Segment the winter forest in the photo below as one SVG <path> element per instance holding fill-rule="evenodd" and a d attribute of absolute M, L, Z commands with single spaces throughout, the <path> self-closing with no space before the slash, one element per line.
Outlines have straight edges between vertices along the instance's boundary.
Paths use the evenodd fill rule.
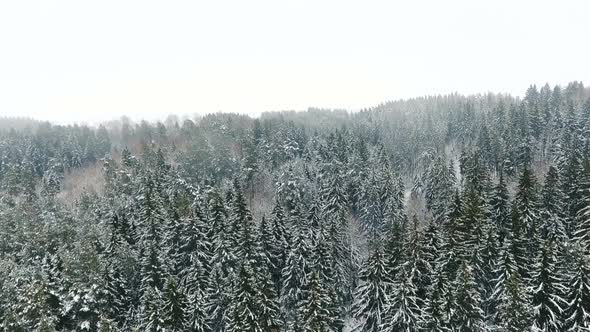
<path fill-rule="evenodd" d="M 312 109 L 302 112 L 267 112 L 256 118 L 238 114 L 220 113 L 191 118 L 172 116 L 161 122 L 135 122 L 126 117 L 97 126 L 59 125 L 22 118 L 0 118 L 0 330 L 5 331 L 193 331 L 197 332 L 460 331 L 590 331 L 590 90 L 577 81 L 564 86 L 523 87 L 523 97 L 498 94 L 432 96 L 385 103 L 359 111 Z"/>

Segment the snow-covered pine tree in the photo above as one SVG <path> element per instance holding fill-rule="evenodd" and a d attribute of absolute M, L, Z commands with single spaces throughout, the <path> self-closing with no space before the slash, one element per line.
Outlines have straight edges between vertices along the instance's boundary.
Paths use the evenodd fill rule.
<path fill-rule="evenodd" d="M 453 304 L 453 308 L 451 314 L 451 320 L 454 331 L 466 332 L 479 331 L 485 331 L 484 314 L 481 308 L 481 297 L 478 290 L 473 270 L 466 261 L 463 261 L 457 273 L 457 277 L 453 284 L 455 295 L 455 300 Z"/>
<path fill-rule="evenodd" d="M 281 303 L 283 314 L 288 322 L 293 320 L 295 317 L 299 302 L 301 302 L 303 285 L 306 283 L 305 277 L 305 273 L 307 266 L 306 259 L 302 254 L 301 244 L 298 238 L 293 239 L 294 247 L 290 248 L 285 266 L 282 272 L 282 278 L 283 282 L 281 292 Z"/>
<path fill-rule="evenodd" d="M 545 176 L 545 182 L 541 194 L 541 219 L 541 238 L 546 240 L 561 241 L 565 240 L 567 237 L 564 219 L 564 213 L 563 209 L 565 202 L 565 195 L 562 193 L 558 170 L 552 165 Z"/>
<path fill-rule="evenodd" d="M 422 315 L 421 308 L 418 306 L 416 296 L 417 289 L 413 282 L 410 267 L 405 264 L 400 266 L 388 294 L 388 303 L 387 308 L 381 329 L 387 332 L 415 332 L 419 330 L 420 319 Z"/>
<path fill-rule="evenodd" d="M 310 274 L 306 279 L 303 290 L 301 301 L 298 305 L 298 322 L 303 325 L 296 328 L 299 330 L 309 332 L 329 332 L 336 331 L 333 327 L 333 312 L 331 309 L 331 301 L 328 288 L 323 284 L 319 269 L 315 266 L 312 266 Z"/>
<path fill-rule="evenodd" d="M 16 303 L 13 303 L 14 308 L 14 312 L 17 316 L 17 320 L 16 324 L 11 324 L 10 329 L 17 331 L 35 331 L 52 332 L 56 330 L 59 318 L 53 312 L 56 308 L 52 308 L 48 301 L 47 283 L 42 280 L 31 280 L 31 282 L 22 285 Z"/>
<path fill-rule="evenodd" d="M 590 330 L 590 261 L 588 257 L 584 252 L 584 248 L 579 243 L 573 243 L 570 247 L 568 253 L 572 262 L 568 269 L 565 282 L 566 288 L 565 300 L 566 302 L 563 318 L 564 322 L 563 331 L 583 331 Z"/>
<path fill-rule="evenodd" d="M 198 205 L 193 206 L 190 217 L 183 219 L 180 238 L 179 251 L 182 270 L 179 276 L 183 279 L 189 294 L 199 293 L 203 294 L 208 287 L 210 272 L 211 274 L 212 250 L 212 245 L 207 235 L 209 231 L 206 223 L 205 218 Z"/>
<path fill-rule="evenodd" d="M 174 277 L 169 277 L 166 282 L 162 297 L 162 305 L 161 314 L 163 318 L 163 327 L 164 331 L 176 332 L 185 331 L 190 326 L 187 321 L 187 307 L 188 301 L 183 289 L 178 284 Z"/>
<path fill-rule="evenodd" d="M 371 253 L 361 269 L 360 276 L 361 281 L 355 293 L 354 314 L 355 318 L 360 322 L 354 331 L 365 332 L 376 332 L 380 331 L 385 319 L 385 313 L 388 305 L 387 298 L 388 287 L 390 283 L 387 273 L 385 257 L 383 252 L 383 248 L 379 242 L 375 242 Z"/>
<path fill-rule="evenodd" d="M 189 295 L 187 301 L 187 305 L 185 318 L 186 322 L 187 329 L 193 332 L 198 332 L 219 331 L 210 327 L 210 318 L 208 310 L 210 303 L 207 302 L 207 293 L 201 293 L 197 292 Z M 206 292 L 210 290 L 207 288 Z M 219 320 L 223 322 L 223 319 Z M 224 287 L 223 285 L 220 287 Z M 209 286 L 210 288 L 213 286 Z"/>
<path fill-rule="evenodd" d="M 260 252 L 258 256 L 256 270 L 257 280 L 260 290 L 260 302 L 259 306 L 260 312 L 261 327 L 264 331 L 278 329 L 280 325 L 279 317 L 280 315 L 279 300 L 277 291 L 271 271 L 273 266 L 271 260 L 272 236 L 273 231 L 265 217 L 263 216 L 259 226 L 259 230 L 257 236 L 257 242 L 260 248 Z"/>
<path fill-rule="evenodd" d="M 141 297 L 141 302 L 139 308 L 136 330 L 137 332 L 141 331 L 152 332 L 161 332 L 165 331 L 165 317 L 162 310 L 163 308 L 163 300 L 161 291 L 156 287 L 149 286 L 145 288 Z"/>
<path fill-rule="evenodd" d="M 504 240 L 511 231 L 512 227 L 511 222 L 511 218 L 509 202 L 509 197 L 507 188 L 503 173 L 501 171 L 498 183 L 496 185 L 490 199 L 491 215 L 491 222 L 494 224 L 498 231 L 498 245 L 503 247 Z"/>
<path fill-rule="evenodd" d="M 447 210 L 450 205 L 453 196 L 456 180 L 453 168 L 448 165 L 444 156 L 440 155 L 434 159 L 429 167 L 426 171 L 425 178 L 425 185 L 424 192 L 427 208 L 432 211 L 433 217 L 436 222 L 442 222 L 445 216 L 448 212 Z"/>
<path fill-rule="evenodd" d="M 527 257 L 535 257 L 540 247 L 539 227 L 540 225 L 540 216 L 537 185 L 536 179 L 529 167 L 530 166 L 525 166 L 519 179 L 517 194 L 515 195 L 513 207 L 517 212 L 517 221 L 523 228 L 524 233 L 523 234 L 526 241 L 526 251 Z"/>
<path fill-rule="evenodd" d="M 444 267 L 444 272 L 450 282 L 454 279 L 460 264 L 461 243 L 459 241 L 462 236 L 459 226 L 460 226 L 460 218 L 462 214 L 463 203 L 462 202 L 458 192 L 455 192 L 452 205 L 451 205 L 449 214 L 446 216 L 442 225 L 441 240 L 441 251 L 437 265 Z"/>
<path fill-rule="evenodd" d="M 432 276 L 433 268 L 430 263 L 426 259 L 425 249 L 423 246 L 423 232 L 419 223 L 417 216 L 413 215 L 411 219 L 409 227 L 407 229 L 406 242 L 404 245 L 405 252 L 404 256 L 406 260 L 407 267 L 411 274 L 412 281 L 416 288 L 416 293 L 415 295 L 417 307 L 423 308 L 426 301 L 429 288 L 432 286 Z"/>
<path fill-rule="evenodd" d="M 579 185 L 578 192 L 580 196 L 577 213 L 574 219 L 573 236 L 573 240 L 581 245 L 584 249 L 586 254 L 590 254 L 590 157 L 589 157 L 583 161 L 583 166 L 579 174 Z"/>
<path fill-rule="evenodd" d="M 227 327 L 227 331 L 232 332 L 264 332 L 262 331 L 258 305 L 258 291 L 254 271 L 249 261 L 245 260 L 241 264 L 238 275 L 235 281 L 234 291 L 229 309 L 229 323 Z"/>
<path fill-rule="evenodd" d="M 531 288 L 533 323 L 534 330 L 553 332 L 563 331 L 562 323 L 560 319 L 562 308 L 565 303 L 562 294 L 564 287 L 560 272 L 557 265 L 557 252 L 558 248 L 553 239 L 546 239 L 538 256 L 535 260 L 531 274 L 532 282 Z"/>
<path fill-rule="evenodd" d="M 485 300 L 488 299 L 493 295 L 496 285 L 493 281 L 496 275 L 496 264 L 500 249 L 498 246 L 496 225 L 490 223 L 486 228 L 487 233 L 485 242 L 480 244 L 473 256 L 474 265 L 477 266 L 476 271 L 476 279 L 482 299 L 482 307 L 486 318 L 490 318 L 490 314 L 494 312 L 494 308 L 489 308 L 489 302 Z"/>
<path fill-rule="evenodd" d="M 236 267 L 237 263 L 237 258 L 234 253 L 231 236 L 229 223 L 227 221 L 227 212 L 225 208 L 224 201 L 220 193 L 216 190 L 209 191 L 208 221 L 211 230 L 211 234 L 209 237 L 212 241 L 212 260 L 222 274 L 224 278 L 228 277 Z"/>
<path fill-rule="evenodd" d="M 271 227 L 272 231 L 272 237 L 269 256 L 271 263 L 270 267 L 273 280 L 275 284 L 277 294 L 280 294 L 283 280 L 282 277 L 282 272 L 286 265 L 287 260 L 287 256 L 289 252 L 289 235 L 287 231 L 284 213 L 281 204 L 277 201 L 272 211 Z"/>
<path fill-rule="evenodd" d="M 565 214 L 564 219 L 566 233 L 570 239 L 573 238 L 576 226 L 576 218 L 580 209 L 581 195 L 581 190 L 580 177 L 582 170 L 582 166 L 579 143 L 576 139 L 572 138 L 570 142 L 562 142 L 563 148 L 562 157 L 559 163 L 559 168 L 562 190 L 565 196 L 564 207 Z M 567 130 L 563 133 L 566 135 L 573 135 L 573 133 Z"/>
<path fill-rule="evenodd" d="M 433 284 L 429 291 L 428 299 L 425 304 L 421 319 L 421 328 L 427 331 L 440 332 L 446 332 L 451 331 L 450 319 L 451 315 L 451 311 L 454 305 L 453 291 L 450 288 L 450 284 L 444 270 L 444 266 L 442 265 L 437 267 L 435 271 L 433 271 Z"/>
<path fill-rule="evenodd" d="M 518 273 L 512 273 L 505 282 L 505 292 L 498 307 L 499 328 L 509 332 L 528 331 L 531 326 L 531 306 L 530 299 Z"/>
<path fill-rule="evenodd" d="M 216 263 L 213 267 L 211 274 L 209 288 L 206 293 L 205 306 L 207 321 L 206 319 L 207 325 L 213 332 L 223 332 L 228 331 L 231 318 L 231 314 L 230 310 L 232 303 L 234 288 L 233 282 L 236 277 L 230 270 L 230 275 L 226 275 L 220 263 Z M 193 322 L 196 322 L 196 315 L 194 315 Z"/>

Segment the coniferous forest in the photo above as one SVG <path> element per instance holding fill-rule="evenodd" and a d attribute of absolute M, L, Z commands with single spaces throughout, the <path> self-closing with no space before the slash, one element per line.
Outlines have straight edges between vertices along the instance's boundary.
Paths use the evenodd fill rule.
<path fill-rule="evenodd" d="M 577 81 L 564 86 L 529 87 L 521 97 L 499 94 L 433 96 L 385 103 L 359 112 L 313 109 L 303 112 L 268 112 L 255 119 L 246 115 L 217 113 L 193 118 L 169 117 L 163 122 L 134 122 L 126 118 L 96 126 L 60 125 L 19 118 L 0 118 L 0 329 L 4 331 L 211 331 L 215 332 L 284 331 L 326 332 L 331 331 L 590 331 L 590 91 Z"/>

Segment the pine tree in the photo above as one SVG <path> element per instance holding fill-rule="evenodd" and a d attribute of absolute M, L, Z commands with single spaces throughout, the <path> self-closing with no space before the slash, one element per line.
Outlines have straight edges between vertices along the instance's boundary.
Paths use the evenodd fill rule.
<path fill-rule="evenodd" d="M 496 275 L 496 261 L 499 255 L 501 248 L 498 247 L 497 234 L 498 233 L 495 225 L 489 225 L 487 228 L 487 235 L 484 243 L 480 244 L 476 250 L 473 261 L 476 267 L 476 279 L 482 299 L 483 299 L 482 306 L 486 319 L 494 312 L 494 308 L 489 307 L 490 303 L 486 300 L 492 297 L 496 286 L 493 281 Z"/>
<path fill-rule="evenodd" d="M 107 261 L 103 275 L 104 284 L 105 310 L 107 314 L 105 318 L 114 320 L 119 326 L 123 325 L 127 313 L 131 305 L 129 293 L 132 291 L 122 270 L 120 267 L 118 262 L 111 260 L 112 261 Z"/>
<path fill-rule="evenodd" d="M 460 219 L 462 212 L 463 204 L 457 191 L 454 196 L 453 203 L 450 209 L 450 213 L 445 218 L 442 228 L 441 251 L 437 265 L 443 267 L 444 272 L 449 280 L 454 280 L 457 271 L 459 267 L 460 261 L 461 245 L 460 241 L 462 234 L 459 227 Z"/>
<path fill-rule="evenodd" d="M 530 328 L 531 324 L 530 306 L 530 302 L 523 285 L 517 273 L 513 273 L 506 282 L 506 291 L 505 296 L 498 309 L 500 321 L 501 321 L 500 326 L 506 331 L 512 332 L 525 331 Z"/>
<path fill-rule="evenodd" d="M 387 299 L 387 289 L 390 282 L 388 278 L 385 259 L 381 246 L 376 244 L 373 251 L 361 270 L 360 275 L 361 283 L 357 289 L 355 294 L 354 313 L 355 318 L 360 321 L 360 325 L 356 327 L 356 330 L 365 332 L 376 332 L 381 331 L 381 327 L 384 322 L 386 309 L 388 304 Z"/>
<path fill-rule="evenodd" d="M 14 330 L 22 329 L 24 331 L 41 331 L 46 332 L 55 331 L 59 319 L 53 314 L 52 309 L 47 300 L 47 284 L 41 280 L 34 280 L 27 285 L 23 285 L 21 293 L 15 304 L 15 312 L 18 316 L 18 326 L 13 326 Z"/>
<path fill-rule="evenodd" d="M 405 237 L 408 241 L 404 244 L 405 250 L 406 263 L 411 273 L 412 281 L 416 288 L 416 304 L 422 308 L 427 299 L 428 290 L 432 285 L 432 276 L 433 268 L 428 260 L 426 260 L 425 248 L 423 246 L 423 233 L 419 225 L 418 218 L 414 215 L 412 218 L 411 224 L 408 228 L 408 233 Z"/>
<path fill-rule="evenodd" d="M 165 270 L 172 275 L 178 275 L 183 268 L 181 260 L 181 256 L 183 256 L 180 252 L 180 248 L 182 240 L 182 235 L 183 231 L 178 211 L 174 210 L 171 217 L 166 219 L 166 223 L 163 227 L 162 246 L 163 255 L 165 258 Z"/>
<path fill-rule="evenodd" d="M 503 319 L 502 317 L 503 313 L 498 310 L 499 306 L 504 302 L 507 297 L 507 284 L 512 275 L 519 273 L 516 261 L 513 254 L 511 238 L 506 238 L 498 254 L 493 273 L 495 277 L 490 282 L 493 286 L 492 294 L 485 299 L 485 306 L 488 310 L 487 314 L 489 320 L 493 322 L 497 325 L 501 325 Z"/>
<path fill-rule="evenodd" d="M 229 307 L 230 319 L 227 330 L 231 332 L 261 332 L 263 331 L 260 325 L 260 317 L 258 309 L 257 296 L 257 284 L 255 279 L 254 272 L 248 261 L 244 261 L 241 266 L 238 274 L 230 308 Z"/>
<path fill-rule="evenodd" d="M 511 220 L 508 191 L 504 178 L 503 173 L 500 173 L 499 181 L 495 188 L 490 202 L 491 208 L 491 216 L 492 222 L 498 230 L 498 245 L 502 246 L 512 227 Z"/>
<path fill-rule="evenodd" d="M 282 277 L 283 283 L 281 293 L 281 302 L 284 312 L 285 312 L 291 315 L 296 308 L 302 297 L 302 290 L 305 283 L 305 270 L 306 266 L 304 258 L 300 254 L 299 246 L 290 249 L 287 259 L 287 261 L 282 273 Z"/>
<path fill-rule="evenodd" d="M 426 201 L 426 207 L 432 211 L 435 221 L 441 222 L 447 212 L 446 210 L 450 205 L 456 181 L 453 166 L 448 166 L 443 156 L 438 156 L 433 161 L 428 170 L 427 168 L 424 192 Z"/>
<path fill-rule="evenodd" d="M 564 286 L 557 268 L 557 247 L 552 240 L 547 240 L 544 245 L 533 267 L 532 276 L 533 285 L 532 286 L 532 303 L 534 328 L 543 331 L 561 331 L 562 329 L 560 318 L 564 300 L 560 297 Z"/>
<path fill-rule="evenodd" d="M 259 304 L 261 320 L 261 328 L 266 331 L 276 329 L 280 326 L 279 318 L 280 312 L 278 295 L 271 271 L 273 267 L 271 260 L 272 236 L 272 230 L 268 225 L 265 218 L 263 217 L 259 227 L 258 239 L 261 249 L 258 259 L 257 268 L 257 281 L 260 287 L 260 304 Z"/>
<path fill-rule="evenodd" d="M 565 196 L 561 190 L 561 185 L 558 172 L 556 168 L 551 166 L 547 173 L 541 195 L 542 206 L 540 219 L 542 223 L 541 230 L 541 238 L 549 240 L 563 240 L 567 237 L 564 219 L 563 209 L 565 202 Z"/>
<path fill-rule="evenodd" d="M 579 211 L 582 198 L 581 197 L 581 191 L 580 176 L 582 167 L 578 149 L 575 146 L 570 147 L 571 151 L 566 151 L 560 166 L 560 177 L 562 181 L 563 191 L 566 198 L 565 203 L 565 223 L 566 233 L 570 239 L 573 238 L 576 226 L 576 218 Z M 566 130 L 565 134 L 573 134 Z M 573 145 L 576 143 L 570 143 Z"/>
<path fill-rule="evenodd" d="M 569 270 L 566 282 L 566 288 L 567 292 L 565 296 L 566 303 L 564 315 L 564 330 L 569 331 L 584 331 L 590 329 L 590 263 L 588 257 L 584 253 L 583 248 L 578 244 L 573 244 L 569 252 L 571 256 L 572 265 Z"/>
<path fill-rule="evenodd" d="M 301 329 L 302 331 L 311 332 L 328 332 L 335 331 L 332 327 L 330 304 L 330 300 L 326 287 L 322 284 L 319 271 L 315 268 L 312 271 L 303 288 L 302 300 L 298 307 L 299 318 L 298 321 L 302 324 Z"/>
<path fill-rule="evenodd" d="M 579 243 L 585 250 L 586 254 L 590 254 L 590 156 L 583 162 L 584 166 L 579 175 L 579 188 L 580 200 L 578 206 L 578 211 L 574 219 L 574 229 L 573 240 Z"/>
<path fill-rule="evenodd" d="M 405 261 L 403 244 L 405 243 L 405 236 L 406 234 L 405 229 L 406 225 L 396 221 L 389 224 L 384 236 L 384 252 L 387 272 L 392 280 L 400 267 Z"/>
<path fill-rule="evenodd" d="M 466 262 L 463 262 L 458 271 L 457 278 L 454 282 L 455 297 L 455 301 L 453 305 L 454 309 L 452 312 L 451 319 L 455 331 L 480 331 L 485 330 L 484 325 L 484 314 L 481 308 L 481 299 L 472 269 Z"/>
<path fill-rule="evenodd" d="M 183 221 L 180 249 L 182 271 L 179 275 L 184 278 L 190 294 L 195 292 L 204 293 L 208 286 L 208 279 L 211 271 L 212 253 L 212 245 L 207 236 L 208 232 L 206 223 L 204 217 L 199 208 L 196 205 L 191 216 Z"/>
<path fill-rule="evenodd" d="M 222 266 L 218 263 L 213 267 L 211 279 L 207 293 L 206 304 L 207 324 L 211 329 L 212 331 L 219 332 L 229 331 L 232 312 L 230 310 L 233 298 L 233 287 L 232 282 L 236 277 L 232 274 L 225 277 Z"/>
<path fill-rule="evenodd" d="M 185 318 L 186 322 L 187 329 L 194 332 L 198 332 L 217 331 L 217 330 L 211 328 L 209 323 L 210 319 L 209 315 L 207 311 L 209 303 L 207 302 L 206 295 L 199 292 L 191 294 L 188 299 Z"/>
<path fill-rule="evenodd" d="M 411 332 L 418 331 L 421 314 L 421 310 L 417 304 L 416 293 L 417 289 L 412 280 L 411 272 L 407 266 L 402 265 L 394 280 L 388 296 L 388 304 L 382 329 L 382 331 L 396 331 Z"/>
<path fill-rule="evenodd" d="M 168 278 L 163 294 L 163 303 L 162 310 L 163 324 L 165 331 L 184 331 L 188 325 L 186 320 L 187 314 L 187 299 L 181 288 L 179 288 L 177 282 L 172 278 Z"/>
<path fill-rule="evenodd" d="M 165 317 L 162 310 L 163 304 L 162 294 L 158 288 L 154 287 L 147 287 L 144 291 L 141 298 L 141 303 L 139 309 L 139 313 L 137 331 L 156 332 L 165 331 Z"/>
<path fill-rule="evenodd" d="M 421 325 L 422 329 L 435 332 L 446 332 L 451 331 L 450 319 L 454 301 L 448 280 L 443 270 L 444 266 L 439 266 L 433 273 L 433 284 L 432 286 L 422 314 Z"/>
<path fill-rule="evenodd" d="M 272 211 L 271 230 L 272 228 L 272 237 L 270 249 L 271 272 L 276 288 L 277 294 L 280 294 L 282 286 L 282 272 L 286 265 L 287 260 L 287 256 L 289 252 L 289 244 L 288 240 L 289 236 L 285 226 L 285 218 L 283 209 L 278 201 Z"/>
<path fill-rule="evenodd" d="M 275 288 L 275 286 L 271 278 L 267 263 L 260 263 L 257 273 L 258 279 L 257 281 L 260 289 L 258 296 L 258 303 L 260 327 L 264 331 L 269 331 L 278 330 L 280 323 L 279 319 L 280 315 L 279 300 Z"/>
<path fill-rule="evenodd" d="M 527 254 L 530 258 L 535 256 L 539 247 L 539 229 L 540 223 L 539 219 L 540 215 L 538 207 L 537 188 L 536 179 L 529 168 L 525 167 L 519 179 L 518 191 L 517 191 L 514 202 L 514 208 L 518 213 L 518 222 L 523 228 L 527 241 Z"/>
<path fill-rule="evenodd" d="M 219 265 L 220 271 L 225 279 L 227 278 L 232 271 L 237 267 L 237 258 L 234 252 L 232 244 L 233 239 L 231 237 L 230 226 L 227 220 L 227 212 L 225 208 L 223 198 L 215 189 L 209 193 L 209 210 L 208 222 L 210 225 L 211 235 L 208 237 L 212 239 L 213 254 L 212 261 Z"/>

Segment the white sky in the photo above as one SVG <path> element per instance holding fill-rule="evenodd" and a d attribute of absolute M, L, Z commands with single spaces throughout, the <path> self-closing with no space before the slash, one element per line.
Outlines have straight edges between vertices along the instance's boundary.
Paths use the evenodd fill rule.
<path fill-rule="evenodd" d="M 124 114 L 137 118 L 156 119 L 171 113 L 188 114 L 221 111 L 257 114 L 263 111 L 319 107 L 357 109 L 393 99 L 450 92 L 473 93 L 490 91 L 522 94 L 530 84 L 562 84 L 579 79 L 590 85 L 590 0 L 534 1 L 530 0 L 372 1 L 321 0 L 159 1 L 104 0 L 96 1 L 7 0 L 0 2 L 0 116 L 12 115 L 27 116 L 59 122 L 93 122 L 117 118 Z"/>

